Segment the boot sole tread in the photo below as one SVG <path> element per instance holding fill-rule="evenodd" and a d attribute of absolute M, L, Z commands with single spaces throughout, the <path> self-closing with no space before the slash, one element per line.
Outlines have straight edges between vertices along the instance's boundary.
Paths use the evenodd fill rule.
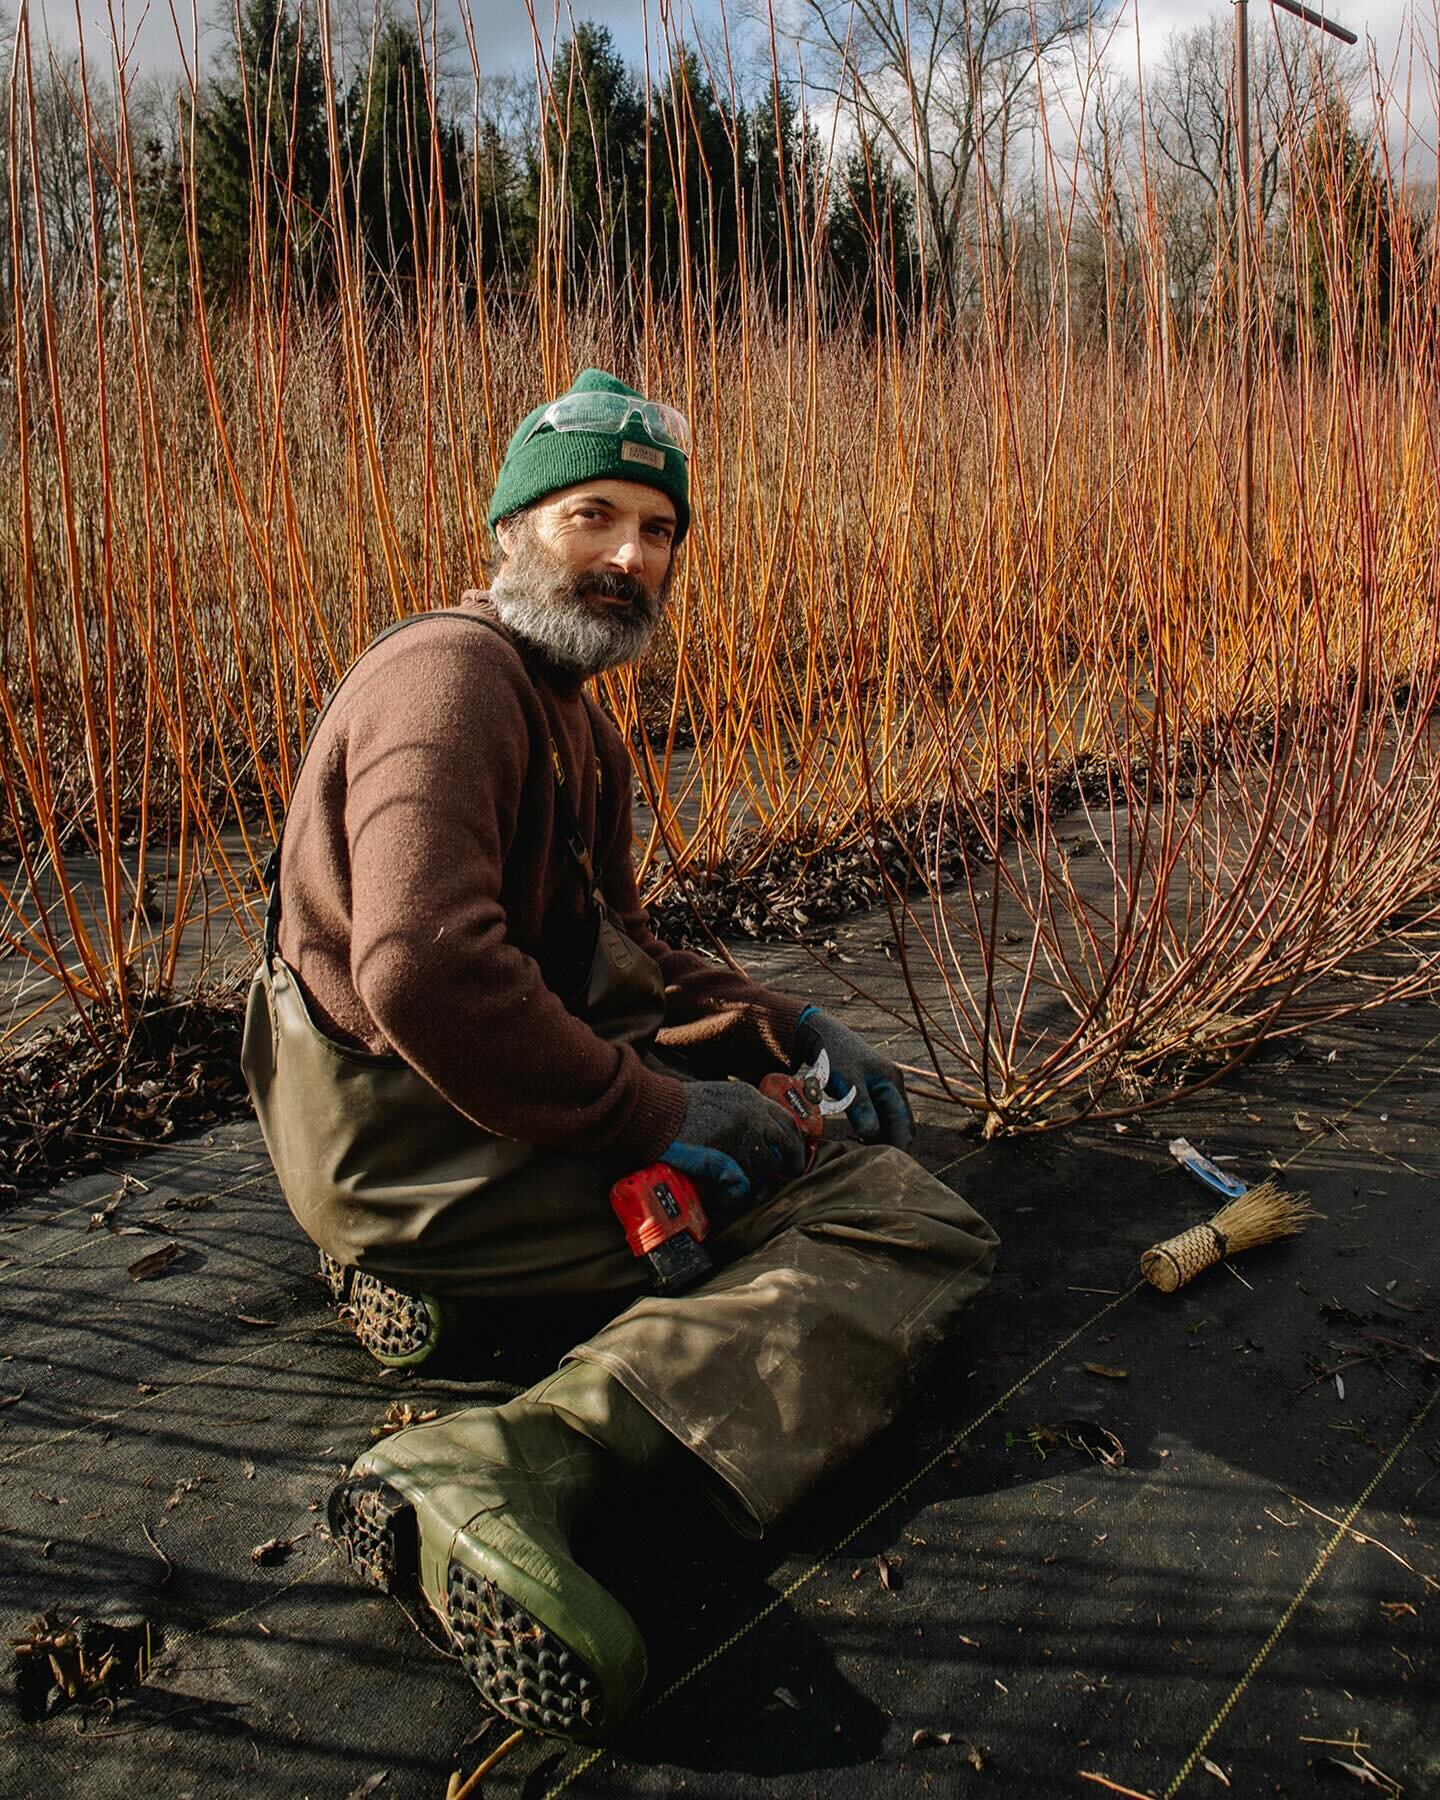
<path fill-rule="evenodd" d="M 489 1705 L 511 1723 L 541 1732 L 569 1736 L 590 1736 L 604 1725 L 601 1685 L 587 1661 L 493 1582 L 453 1559 L 449 1564 L 447 1584 L 448 1626 L 466 1673 Z"/>
<path fill-rule="evenodd" d="M 605 1711 L 601 1681 L 583 1656 L 528 1612 L 494 1580 L 452 1557 L 448 1565 L 443 1623 L 467 1675 L 488 1705 L 515 1725 L 549 1734 L 587 1739 L 603 1729 Z M 414 1504 L 400 1489 L 376 1474 L 343 1480 L 332 1494 L 329 1507 L 330 1528 L 356 1574 L 388 1596 L 419 1590 L 418 1529 Z"/>
<path fill-rule="evenodd" d="M 418 1535 L 414 1507 L 404 1493 L 382 1478 L 374 1475 L 348 1478 L 333 1491 L 329 1506 L 330 1533 L 342 1544 L 352 1570 L 389 1596 L 418 1587 Z"/>
<path fill-rule="evenodd" d="M 347 1302 L 354 1332 L 363 1349 L 384 1366 L 411 1366 L 431 1358 L 440 1338 L 439 1322 L 424 1298 L 389 1286 L 377 1277 L 360 1273 L 354 1277 Z"/>

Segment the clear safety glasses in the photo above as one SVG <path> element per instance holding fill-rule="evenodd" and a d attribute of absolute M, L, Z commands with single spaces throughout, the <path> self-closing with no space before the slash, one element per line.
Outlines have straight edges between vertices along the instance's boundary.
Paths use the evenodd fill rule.
<path fill-rule="evenodd" d="M 631 419 L 637 419 L 653 443 L 676 451 L 688 459 L 691 449 L 690 423 L 684 414 L 663 404 L 605 391 L 566 394 L 547 407 L 525 438 L 526 443 L 544 427 L 558 431 L 581 431 L 621 435 Z"/>

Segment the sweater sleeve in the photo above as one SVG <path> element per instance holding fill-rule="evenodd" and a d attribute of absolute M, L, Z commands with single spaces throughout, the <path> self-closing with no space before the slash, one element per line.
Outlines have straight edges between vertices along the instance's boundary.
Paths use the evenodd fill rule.
<path fill-rule="evenodd" d="M 805 1003 L 765 988 L 737 970 L 690 950 L 671 948 L 654 934 L 640 899 L 634 871 L 630 764 L 624 746 L 608 720 L 598 715 L 596 733 L 606 771 L 607 785 L 621 795 L 601 877 L 607 900 L 630 937 L 659 964 L 665 983 L 666 1021 L 661 1037 L 665 1049 L 682 1053 L 703 1075 L 741 1075 L 750 1080 L 792 1064 L 795 1032 Z"/>
<path fill-rule="evenodd" d="M 684 1105 L 680 1083 L 647 1069 L 633 1049 L 600 1039 L 547 985 L 538 964 L 508 939 L 501 875 L 521 810 L 534 737 L 545 725 L 514 652 L 491 634 L 458 622 L 403 635 L 397 653 L 358 670 L 345 753 L 345 831 L 349 849 L 352 899 L 351 976 L 356 992 L 392 1048 L 467 1116 L 499 1135 L 556 1148 L 613 1154 L 639 1164 L 653 1159 L 674 1136 Z"/>

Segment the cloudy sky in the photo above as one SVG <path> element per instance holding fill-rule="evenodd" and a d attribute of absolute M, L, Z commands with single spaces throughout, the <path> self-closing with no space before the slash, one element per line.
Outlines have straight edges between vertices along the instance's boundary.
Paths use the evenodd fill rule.
<path fill-rule="evenodd" d="M 89 43 L 102 50 L 114 31 L 126 43 L 136 69 L 176 68 L 180 62 L 169 0 L 94 0 L 28 0 L 37 32 L 70 44 L 81 29 Z M 1421 59 L 1410 71 L 1417 114 L 1434 117 L 1435 64 L 1440 60 L 1439 0 L 1310 0 L 1371 42 L 1383 77 L 1403 89 L 1406 76 L 1404 49 L 1413 42 L 1421 47 Z M 597 0 L 534 1 L 545 49 L 570 31 L 572 16 L 607 24 L 626 59 L 639 68 L 643 59 L 647 18 L 653 40 L 662 8 L 673 18 L 693 18 L 708 36 L 716 30 L 721 0 Z M 438 0 L 442 17 L 459 39 L 461 14 L 468 9 L 485 72 L 533 67 L 532 31 L 524 0 Z M 1170 31 L 1213 13 L 1229 15 L 1229 0 L 1123 0 L 1124 12 L 1111 40 L 1110 57 L 1126 68 L 1156 60 Z M 202 66 L 223 39 L 215 22 L 234 0 L 199 0 Z M 172 0 L 187 43 L 193 35 L 189 0 Z M 1265 0 L 1252 0 L 1254 30 L 1269 30 Z M 368 11 L 367 0 L 331 0 L 338 9 Z M 832 18 L 843 18 L 845 0 L 830 0 Z M 21 0 L 0 0 L 0 11 L 15 11 Z M 743 0 L 730 5 L 732 21 L 740 16 Z M 776 0 L 780 12 L 796 0 Z M 407 0 L 397 0 L 400 12 L 408 12 Z"/>

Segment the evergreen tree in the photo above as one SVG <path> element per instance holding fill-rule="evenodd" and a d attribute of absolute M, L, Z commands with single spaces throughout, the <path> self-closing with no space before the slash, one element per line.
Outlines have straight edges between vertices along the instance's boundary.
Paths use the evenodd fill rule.
<path fill-rule="evenodd" d="M 746 227 L 752 288 L 766 293 L 779 313 L 788 310 L 802 292 L 809 240 L 819 209 L 818 175 L 823 161 L 817 135 L 802 116 L 791 92 L 776 84 L 754 110 L 749 122 L 750 160 Z"/>
<path fill-rule="evenodd" d="M 463 205 L 463 144 L 459 130 L 434 112 L 423 47 L 413 25 L 388 17 L 375 35 L 367 66 L 357 74 L 346 101 L 347 141 L 346 193 L 367 265 L 390 279 L 411 282 L 442 229 L 457 255 L 463 252 L 467 221 Z"/>
<path fill-rule="evenodd" d="M 245 0 L 222 72 L 199 97 L 195 121 L 195 164 L 193 175 L 197 234 L 205 282 L 215 291 L 229 291 L 264 268 L 276 273 L 286 260 L 312 286 L 327 262 L 326 212 L 329 196 L 329 159 L 326 124 L 326 90 L 315 18 L 292 0 Z"/>
<path fill-rule="evenodd" d="M 524 207 L 524 177 L 514 152 L 495 119 L 482 118 L 473 152 L 473 182 L 466 195 L 473 201 L 473 214 L 466 229 L 476 251 L 480 275 L 487 287 L 515 291 L 527 284 L 533 252 L 533 237 Z"/>
<path fill-rule="evenodd" d="M 1316 203 L 1306 220 L 1306 304 L 1318 344 L 1331 345 L 1337 333 L 1337 316 L 1347 319 L 1358 345 L 1380 343 L 1387 333 L 1392 299 L 1394 226 L 1388 198 L 1369 147 L 1354 130 L 1346 102 L 1336 98 L 1322 110 L 1309 136 L 1305 158 Z"/>
<path fill-rule="evenodd" d="M 153 131 L 140 140 L 136 164 L 136 188 L 140 254 L 147 279 L 177 305 L 189 290 L 189 266 L 186 242 L 186 213 L 182 166 L 177 147 Z"/>
<path fill-rule="evenodd" d="M 645 159 L 646 114 L 643 96 L 625 68 L 607 28 L 586 22 L 560 47 L 553 66 L 540 155 L 530 175 L 531 213 L 538 211 L 541 181 L 548 177 L 552 200 L 564 225 L 566 271 L 577 286 L 599 279 L 612 293 L 623 284 L 644 243 Z"/>
<path fill-rule="evenodd" d="M 828 259 L 832 292 L 840 308 L 859 310 L 869 323 L 879 326 L 879 312 L 888 296 L 907 308 L 918 282 L 918 258 L 915 239 L 913 197 L 897 178 L 893 163 L 886 159 L 877 133 L 871 132 L 848 154 L 832 196 L 828 227 Z"/>
<path fill-rule="evenodd" d="M 652 109 L 649 192 L 652 272 L 661 292 L 676 292 L 686 266 L 693 271 L 702 296 L 713 291 L 718 299 L 733 285 L 739 250 L 737 163 L 743 180 L 747 167 L 744 122 L 717 100 L 694 55 L 688 52 L 674 70 L 670 83 L 657 90 Z"/>

